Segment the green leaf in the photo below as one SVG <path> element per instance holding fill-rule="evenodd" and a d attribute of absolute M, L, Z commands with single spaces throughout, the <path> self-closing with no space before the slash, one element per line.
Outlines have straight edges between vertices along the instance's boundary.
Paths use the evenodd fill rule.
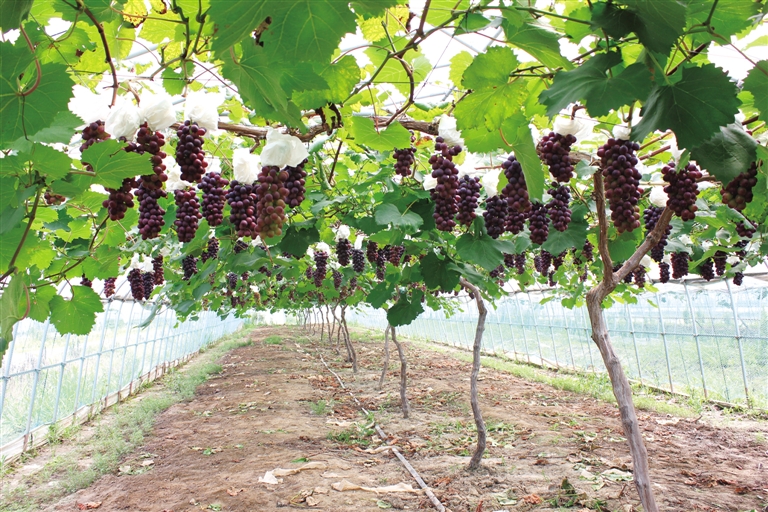
<path fill-rule="evenodd" d="M 499 25 L 499 20 L 491 20 L 479 13 L 473 12 L 467 12 L 455 25 L 454 35 L 462 35 L 481 31 L 485 29 Z"/>
<path fill-rule="evenodd" d="M 620 0 L 626 5 L 637 15 L 637 23 L 633 30 L 637 35 L 643 45 L 653 51 L 666 54 L 683 32 L 686 21 L 686 6 L 676 0 Z"/>
<path fill-rule="evenodd" d="M 468 233 L 458 238 L 456 245 L 456 249 L 459 255 L 465 261 L 482 267 L 488 271 L 495 269 L 503 260 L 503 255 L 501 250 L 497 246 L 496 241 L 486 234 L 479 237 L 475 237 Z"/>
<path fill-rule="evenodd" d="M 557 255 L 569 249 L 583 247 L 589 226 L 586 220 L 587 207 L 581 204 L 579 204 L 573 207 L 571 221 L 564 232 L 560 232 L 554 229 L 550 230 L 547 241 L 542 246 L 542 250 L 546 250 L 552 254 Z"/>
<path fill-rule="evenodd" d="M 42 176 L 47 177 L 49 181 L 65 177 L 69 172 L 72 165 L 72 160 L 66 153 L 56 150 L 51 147 L 40 144 L 34 144 L 27 159 L 33 163 L 33 169 L 39 172 Z"/>
<path fill-rule="evenodd" d="M 281 251 L 286 252 L 300 258 L 305 255 L 309 246 L 320 241 L 319 233 L 316 227 L 312 226 L 300 228 L 295 224 L 288 227 L 280 244 Z"/>
<path fill-rule="evenodd" d="M 485 53 L 477 55 L 463 73 L 462 86 L 467 89 L 478 89 L 503 85 L 508 83 L 510 74 L 517 67 L 519 63 L 511 48 L 499 46 L 495 46 L 488 49 Z"/>
<path fill-rule="evenodd" d="M 507 140 L 511 145 L 516 157 L 520 163 L 525 177 L 527 187 L 531 200 L 540 200 L 543 196 L 545 176 L 547 172 L 538 156 L 532 134 L 527 124 L 519 126 L 516 134 L 509 135 L 505 133 Z"/>
<path fill-rule="evenodd" d="M 523 81 L 516 82 L 493 87 L 475 90 L 456 105 L 454 113 L 457 120 L 457 127 L 461 130 L 484 127 L 488 131 L 498 130 L 508 118 L 519 112 L 527 90 Z"/>
<path fill-rule="evenodd" d="M 453 84 L 458 86 L 461 84 L 463 75 L 466 69 L 470 66 L 474 59 L 473 55 L 466 51 L 462 51 L 451 58 L 450 65 L 449 77 Z"/>
<path fill-rule="evenodd" d="M 396 304 L 387 311 L 387 321 L 394 327 L 411 324 L 424 310 L 420 300 L 424 293 L 419 290 L 415 290 L 411 301 L 408 300 L 406 295 L 402 294 Z"/>
<path fill-rule="evenodd" d="M 311 90 L 294 93 L 291 97 L 296 104 L 303 108 L 318 108 L 329 103 L 340 103 L 344 101 L 360 80 L 361 71 L 354 57 L 347 55 L 334 64 L 322 65 L 318 63 L 314 63 L 314 69 L 327 84 L 327 88 L 319 90 Z"/>
<path fill-rule="evenodd" d="M 636 229 L 630 232 L 624 232 L 616 238 L 608 242 L 609 251 L 611 258 L 615 264 L 623 262 L 630 258 L 641 242 L 643 238 L 643 229 Z"/>
<path fill-rule="evenodd" d="M 710 63 L 701 67 L 690 67 L 682 69 L 682 77 L 677 83 L 657 86 L 653 89 L 642 110 L 642 120 L 632 131 L 632 140 L 641 140 L 652 131 L 672 129 L 675 133 L 680 148 L 691 148 L 710 138 L 721 127 L 732 123 L 740 103 L 737 97 L 738 89 L 723 71 Z"/>
<path fill-rule="evenodd" d="M 634 64 L 620 72 L 615 71 L 613 77 L 608 75 L 609 70 L 622 63 L 622 58 L 620 52 L 611 52 L 595 56 L 573 71 L 562 71 L 556 74 L 552 86 L 540 94 L 540 101 L 547 106 L 547 115 L 551 117 L 578 100 L 584 101 L 590 115 L 596 117 L 607 115 L 610 111 L 634 101 L 646 98 L 652 87 L 651 74 L 643 63 Z"/>
<path fill-rule="evenodd" d="M 59 112 L 68 110 L 67 104 L 72 94 L 73 81 L 67 72 L 67 67 L 61 64 L 42 64 L 41 69 L 41 78 L 37 87 L 32 91 L 37 73 L 33 64 L 33 56 L 22 40 L 21 44 L 0 43 L 0 53 L 3 57 L 0 61 L 0 117 L 3 121 L 3 127 L 0 131 L 0 144 L 6 144 L 26 136 L 30 136 L 50 126 Z M 21 96 L 22 90 L 28 96 Z"/>
<path fill-rule="evenodd" d="M 125 144 L 111 139 L 90 146 L 82 153 L 82 161 L 91 165 L 95 173 L 94 182 L 108 188 L 119 188 L 122 184 L 123 179 L 146 174 L 152 169 L 150 161 L 147 155 L 140 155 L 136 153 L 124 151 Z"/>
<path fill-rule="evenodd" d="M 409 211 L 401 213 L 395 204 L 382 204 L 375 210 L 375 219 L 378 224 L 386 226 L 391 225 L 397 228 L 402 228 L 409 233 L 415 233 L 422 224 L 423 220 L 421 216 L 416 213 Z"/>
<path fill-rule="evenodd" d="M 15 273 L 0 297 L 0 364 L 6 350 L 12 338 L 14 325 L 23 318 L 26 310 L 26 300 L 23 298 L 25 294 L 24 275 Z"/>
<path fill-rule="evenodd" d="M 757 15 L 760 9 L 760 3 L 750 0 L 729 0 L 725 1 L 718 1 L 710 22 L 714 30 L 718 35 L 723 36 L 725 40 L 718 38 L 704 31 L 690 35 L 697 44 L 711 40 L 721 44 L 726 44 L 732 36 L 751 26 L 753 22 L 751 18 Z M 716 0 L 687 0 L 689 25 L 702 24 L 706 22 Z"/>
<path fill-rule="evenodd" d="M 391 298 L 394 291 L 395 286 L 396 285 L 387 281 L 383 281 L 373 288 L 366 298 L 366 300 L 372 307 L 377 309 L 383 306 Z"/>
<path fill-rule="evenodd" d="M 82 120 L 68 110 L 59 112 L 55 117 L 51 125 L 37 132 L 30 137 L 31 141 L 43 143 L 62 143 L 67 144 L 72 140 L 72 135 L 77 127 L 83 124 Z"/>
<path fill-rule="evenodd" d="M 382 130 L 377 133 L 372 119 L 361 117 L 354 117 L 349 121 L 348 128 L 349 132 L 357 144 L 364 145 L 378 151 L 390 151 L 396 148 L 410 147 L 410 132 L 399 123 L 390 124 L 386 129 Z"/>
<path fill-rule="evenodd" d="M 193 293 L 193 297 L 198 301 L 207 293 L 212 289 L 212 285 L 209 283 L 204 283 L 194 289 Z"/>
<path fill-rule="evenodd" d="M 381 16 L 386 9 L 396 6 L 399 2 L 399 0 L 356 0 L 351 2 L 351 5 L 355 12 L 357 14 L 365 18 Z"/>
<path fill-rule="evenodd" d="M 84 286 L 71 286 L 72 296 L 71 300 L 66 300 L 57 294 L 50 302 L 51 321 L 59 334 L 69 334 L 84 335 L 89 333 L 95 323 L 96 313 L 103 312 L 103 306 L 99 297 L 91 288 Z"/>
<path fill-rule="evenodd" d="M 5 273 L 8 269 L 11 260 L 24 235 L 26 225 L 22 223 L 23 224 L 2 235 L 2 241 L 0 244 L 0 273 Z M 25 239 L 22 247 L 14 264 L 16 268 L 27 268 L 33 250 L 40 242 L 39 238 L 34 235 L 34 230 L 30 230 Z"/>
<path fill-rule="evenodd" d="M 422 259 L 420 264 L 424 282 L 429 289 L 440 289 L 446 291 L 453 290 L 459 283 L 459 275 L 456 271 L 449 268 L 453 263 L 448 257 L 441 259 L 431 251 Z"/>
<path fill-rule="evenodd" d="M 640 23 L 635 12 L 620 7 L 613 3 L 599 2 L 593 3 L 591 21 L 594 29 L 604 30 L 611 38 L 618 39 L 624 37 L 634 30 L 636 26 Z"/>
<path fill-rule="evenodd" d="M 758 61 L 755 67 L 751 70 L 743 83 L 744 89 L 753 94 L 755 108 L 759 110 L 761 119 L 765 120 L 768 119 L 768 60 Z"/>
<path fill-rule="evenodd" d="M 45 286 L 47 287 L 37 288 L 35 292 L 30 294 L 30 301 L 29 318 L 39 322 L 44 322 L 48 317 L 50 313 L 50 302 L 56 294 L 56 288 L 53 286 Z"/>
<path fill-rule="evenodd" d="M 743 130 L 740 125 L 735 123 L 721 128 L 715 136 L 691 150 L 691 158 L 710 173 L 723 183 L 728 183 L 741 173 L 747 171 L 750 166 L 757 158 L 757 142 Z"/>
<path fill-rule="evenodd" d="M 20 28 L 22 21 L 27 19 L 33 3 L 33 0 L 0 0 L 0 13 L 2 13 L 2 23 L 0 27 L 3 33 L 7 32 L 10 30 Z"/>
<path fill-rule="evenodd" d="M 512 45 L 528 53 L 544 65 L 553 68 L 561 67 L 565 69 L 572 69 L 573 65 L 568 59 L 561 55 L 558 34 L 549 31 L 531 23 L 525 23 L 520 26 L 515 26 L 507 20 L 507 15 L 505 12 L 505 20 L 502 25 L 505 33 L 507 42 Z"/>
<path fill-rule="evenodd" d="M 216 26 L 215 36 L 212 40 L 211 49 L 220 54 L 247 36 L 261 24 L 269 16 L 278 15 L 282 9 L 279 2 L 272 2 L 260 1 L 248 2 L 214 1 L 209 9 L 207 14 Z M 162 25 L 167 27 L 168 23 Z"/>

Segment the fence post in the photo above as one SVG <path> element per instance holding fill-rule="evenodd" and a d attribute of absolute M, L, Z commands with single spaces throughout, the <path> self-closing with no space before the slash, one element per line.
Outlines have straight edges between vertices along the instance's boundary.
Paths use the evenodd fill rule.
<path fill-rule="evenodd" d="M 27 419 L 27 424 L 25 430 L 22 452 L 26 451 L 28 441 L 28 437 L 31 430 L 32 416 L 33 416 L 37 387 L 39 380 L 40 371 L 44 349 L 50 324 L 50 315 L 44 326 L 43 338 L 41 344 L 34 376 Z"/>
<path fill-rule="evenodd" d="M 108 371 L 108 375 L 106 383 L 106 391 L 102 394 L 106 397 L 108 397 L 110 393 L 112 372 L 113 368 L 114 357 L 116 349 L 116 343 L 119 325 L 121 319 L 120 314 L 122 310 L 126 300 L 121 300 L 120 308 L 119 308 L 115 324 L 115 328 L 112 345 L 110 357 L 110 362 Z M 129 328 L 130 320 L 134 302 L 132 302 L 131 311 L 129 314 L 129 319 L 126 323 L 128 329 Z"/>
<path fill-rule="evenodd" d="M 571 360 L 571 367 L 576 371 L 577 367 L 573 352 L 570 332 L 570 328 L 568 323 L 568 319 L 572 310 L 567 310 L 564 308 L 563 313 L 565 324 L 565 328 L 566 334 Z"/>
<path fill-rule="evenodd" d="M 538 315 L 534 314 L 530 316 L 532 316 L 534 324 L 534 326 L 540 359 L 540 364 L 545 367 L 544 359 L 542 354 L 542 350 L 540 336 L 538 326 Z M 532 312 L 535 309 L 533 304 L 534 304 L 529 291 L 527 293 Z"/>
<path fill-rule="evenodd" d="M 554 334 L 554 320 L 550 314 L 550 303 L 544 304 L 544 308 L 547 314 L 547 318 L 549 322 L 549 327 L 552 345 L 555 358 L 556 367 L 559 369 L 559 358 L 558 358 L 556 345 L 557 345 Z"/>
<path fill-rule="evenodd" d="M 89 340 L 90 332 L 85 339 L 83 348 L 80 359 L 80 368 L 73 409 L 73 414 L 77 411 L 79 404 L 81 385 L 83 377 L 84 367 L 84 363 L 86 358 L 87 348 L 87 344 Z M 103 321 L 106 322 L 106 319 Z"/>
<path fill-rule="evenodd" d="M 698 332 L 698 328 L 687 283 L 684 279 L 683 283 L 689 310 L 693 332 L 694 339 L 696 344 L 701 375 L 703 390 L 705 399 L 708 399 L 708 393 L 703 365 L 703 361 Z"/>
<path fill-rule="evenodd" d="M 524 345 L 525 351 L 526 359 L 529 364 L 531 363 L 529 349 L 527 343 L 526 325 L 525 325 L 522 314 L 519 297 L 519 293 L 515 292 L 514 296 L 517 303 L 517 310 L 520 317 L 520 324 L 522 328 Z"/>
<path fill-rule="evenodd" d="M 107 303 L 107 307 L 104 314 L 104 323 L 100 339 L 95 368 L 94 378 L 92 387 L 91 404 L 95 401 L 96 388 L 98 383 L 98 378 L 100 365 L 100 361 L 103 351 L 107 327 L 109 323 L 109 314 L 113 300 L 109 299 Z"/>
<path fill-rule="evenodd" d="M 54 409 L 53 414 L 52 423 L 56 422 L 58 418 L 58 411 L 65 368 L 67 364 L 67 354 L 71 337 L 71 333 L 66 335 L 64 352 L 62 357 L 59 380 L 57 386 L 57 390 L 55 398 Z"/>
<path fill-rule="evenodd" d="M 637 344 L 636 335 L 634 328 L 632 316 L 629 311 L 628 303 L 625 303 L 624 306 L 625 310 L 625 314 L 628 320 L 629 327 L 632 337 L 636 358 L 638 373 L 638 375 L 641 385 L 643 384 L 641 365 L 639 356 L 639 352 Z"/>
<path fill-rule="evenodd" d="M 119 379 L 118 383 L 117 388 L 118 393 L 122 388 L 123 377 L 125 366 L 125 362 L 127 355 L 127 350 L 132 327 L 133 323 L 133 310 L 137 302 L 133 301 L 129 315 L 129 319 L 126 328 L 126 335 L 123 347 L 124 354 L 121 360 L 121 366 Z M 118 402 L 120 398 L 119 393 L 118 395 Z"/>
<path fill-rule="evenodd" d="M 666 363 L 668 372 L 668 376 L 670 387 L 670 392 L 674 394 L 674 390 L 671 372 L 671 367 L 665 327 L 662 314 L 662 309 L 657 291 L 655 295 L 656 297 L 657 307 L 661 329 L 661 333 L 665 351 Z"/>
<path fill-rule="evenodd" d="M 2 381 L 2 388 L 0 391 L 0 421 L 2 421 L 2 413 L 4 410 L 4 405 L 8 382 L 10 378 L 10 369 L 12 361 L 12 358 L 15 347 L 19 329 L 19 321 L 13 326 L 13 336 L 2 366 L 4 375 L 1 377 Z"/>
<path fill-rule="evenodd" d="M 740 334 L 739 320 L 729 280 L 725 280 L 728 291 L 732 309 L 735 324 L 736 338 L 738 345 L 742 374 L 745 391 L 745 395 L 747 406 L 750 406 L 749 390 L 742 344 L 742 340 Z"/>

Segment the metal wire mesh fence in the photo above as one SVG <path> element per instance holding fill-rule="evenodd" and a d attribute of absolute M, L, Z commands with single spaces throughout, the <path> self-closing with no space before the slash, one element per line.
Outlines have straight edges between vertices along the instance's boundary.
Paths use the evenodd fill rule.
<path fill-rule="evenodd" d="M 88 335 L 60 335 L 48 321 L 41 323 L 27 319 L 15 325 L 13 338 L 0 368 L 0 460 L 7 461 L 43 442 L 49 425 L 67 426 L 78 422 L 127 397 L 144 383 L 153 380 L 215 340 L 238 329 L 244 321 L 233 317 L 220 318 L 213 312 L 207 311 L 200 314 L 197 319 L 178 322 L 173 310 L 165 310 L 151 317 L 154 304 L 136 302 L 132 300 L 110 300 L 104 302 L 104 312 L 98 314 L 94 327 Z"/>
<path fill-rule="evenodd" d="M 660 292 L 641 294 L 636 304 L 616 304 L 604 311 L 612 341 L 630 379 L 669 391 L 764 409 L 768 407 L 768 309 L 768 288 L 762 280 L 745 278 L 744 286 L 736 287 L 724 280 L 710 283 L 686 282 L 664 285 Z M 489 309 L 483 341 L 483 351 L 525 362 L 578 371 L 603 372 L 604 368 L 599 352 L 591 339 L 591 330 L 586 308 L 564 308 L 556 298 L 541 305 L 542 300 L 552 295 L 551 291 L 515 292 Z M 472 347 L 477 319 L 477 311 L 474 301 L 459 297 L 462 312 L 448 318 L 443 312 L 428 310 L 411 324 L 397 329 L 402 335 L 468 348 Z M 383 330 L 386 326 L 386 316 L 382 310 L 366 310 L 348 314 L 349 323 Z"/>

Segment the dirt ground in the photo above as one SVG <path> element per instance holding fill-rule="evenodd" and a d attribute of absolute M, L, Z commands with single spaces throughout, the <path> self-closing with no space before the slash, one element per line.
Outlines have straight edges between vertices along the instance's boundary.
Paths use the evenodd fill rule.
<path fill-rule="evenodd" d="M 489 430 L 488 450 L 481 470 L 471 473 L 465 470 L 474 441 L 474 426 L 468 404 L 469 368 L 465 362 L 406 343 L 412 419 L 404 420 L 399 413 L 399 367 L 395 352 L 383 391 L 376 390 L 382 355 L 382 342 L 357 344 L 361 367 L 357 376 L 329 346 L 320 347 L 297 328 L 265 328 L 251 332 L 254 344 L 232 351 L 222 358 L 223 372 L 200 386 L 195 400 L 173 406 L 158 417 L 154 433 L 143 448 L 126 459 L 118 474 L 108 475 L 47 509 L 53 511 L 79 510 L 91 502 L 102 502 L 98 510 L 163 511 L 270 511 L 285 507 L 340 511 L 370 511 L 384 509 L 432 509 L 422 492 L 376 492 L 369 490 L 339 490 L 350 484 L 371 488 L 405 484 L 419 487 L 385 444 L 397 445 L 445 506 L 453 512 L 512 510 L 634 511 L 639 505 L 628 468 L 630 460 L 615 406 L 483 368 L 480 385 L 482 407 Z M 768 448 L 764 423 L 741 429 L 721 428 L 693 419 L 680 419 L 640 411 L 640 419 L 651 462 L 652 477 L 662 511 L 768 511 Z M 317 357 L 319 352 L 390 437 L 383 444 L 372 430 L 372 424 Z M 300 468 L 309 464 L 302 472 L 278 477 L 279 484 L 260 483 L 268 470 Z"/>

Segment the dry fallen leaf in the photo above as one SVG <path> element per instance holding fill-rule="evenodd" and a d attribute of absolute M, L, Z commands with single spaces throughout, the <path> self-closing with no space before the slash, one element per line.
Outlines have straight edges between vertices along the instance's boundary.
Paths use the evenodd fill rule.
<path fill-rule="evenodd" d="M 525 503 L 535 505 L 540 504 L 543 502 L 542 498 L 535 494 L 532 494 L 525 496 L 522 498 Z"/>
<path fill-rule="evenodd" d="M 236 489 L 233 487 L 229 488 L 228 488 L 226 492 L 231 496 L 237 496 L 239 493 L 244 491 L 244 489 L 243 488 L 239 489 Z"/>
<path fill-rule="evenodd" d="M 102 504 L 101 500 L 100 502 L 95 502 L 77 503 L 77 506 L 79 510 L 88 510 L 95 509 L 99 508 Z"/>

